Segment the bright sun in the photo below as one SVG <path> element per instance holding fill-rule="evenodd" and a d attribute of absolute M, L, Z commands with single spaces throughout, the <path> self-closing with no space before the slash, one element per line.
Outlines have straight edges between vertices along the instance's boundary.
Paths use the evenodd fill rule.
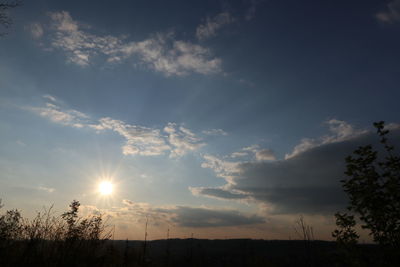
<path fill-rule="evenodd" d="M 100 193 L 100 194 L 104 195 L 108 195 L 112 194 L 113 190 L 113 184 L 111 182 L 107 181 L 102 181 L 99 185 L 98 189 Z"/>

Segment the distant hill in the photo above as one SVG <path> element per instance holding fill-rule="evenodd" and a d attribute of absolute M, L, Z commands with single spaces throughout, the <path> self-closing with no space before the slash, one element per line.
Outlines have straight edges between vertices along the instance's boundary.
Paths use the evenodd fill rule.
<path fill-rule="evenodd" d="M 239 266 L 343 266 L 337 263 L 342 256 L 335 242 L 325 241 L 313 241 L 307 242 L 300 240 L 264 240 L 242 239 L 213 240 L 205 239 L 175 239 L 147 241 L 146 246 L 146 256 L 147 264 L 154 266 L 205 266 L 209 267 L 218 266 L 228 266 L 232 267 Z M 119 250 L 136 251 L 138 256 L 144 252 L 144 241 L 111 241 Z M 376 245 L 359 245 L 363 251 L 372 251 Z"/>

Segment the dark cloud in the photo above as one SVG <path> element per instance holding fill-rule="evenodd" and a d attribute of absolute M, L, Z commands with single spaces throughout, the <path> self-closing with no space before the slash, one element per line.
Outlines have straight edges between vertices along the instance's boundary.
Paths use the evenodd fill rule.
<path fill-rule="evenodd" d="M 173 212 L 177 216 L 173 217 L 173 221 L 180 226 L 185 227 L 193 227 L 197 228 L 206 227 L 216 227 L 233 226 L 237 226 L 264 223 L 264 218 L 256 215 L 248 216 L 242 214 L 235 210 L 220 210 L 201 208 L 195 208 L 182 206 L 178 206 Z"/>
<path fill-rule="evenodd" d="M 201 187 L 197 188 L 190 188 L 190 189 L 194 195 L 202 195 L 223 199 L 245 199 L 249 196 L 247 196 L 243 194 L 234 193 L 228 190 L 221 188 L 204 187 Z"/>
<path fill-rule="evenodd" d="M 231 175 L 225 188 L 231 190 L 238 191 L 267 206 L 272 213 L 290 214 L 289 213 L 328 214 L 346 207 L 348 200 L 342 188 L 340 180 L 344 179 L 345 163 L 345 157 L 349 155 L 360 146 L 370 144 L 377 149 L 381 149 L 377 135 L 371 132 L 363 132 L 352 138 L 314 145 L 306 150 L 286 159 L 272 162 L 265 161 L 261 162 L 254 161 L 250 162 L 237 163 L 235 175 Z M 217 188 L 213 190 L 205 188 L 196 192 L 203 195 L 228 199 L 235 199 L 231 193 Z M 400 132 L 398 128 L 391 131 L 389 139 L 395 146 L 400 147 Z"/>
<path fill-rule="evenodd" d="M 147 203 L 139 203 L 128 200 L 123 200 L 123 204 L 129 209 L 123 209 L 120 211 L 115 211 L 121 216 L 121 211 L 125 217 L 129 218 L 129 220 L 133 220 L 136 218 L 150 218 L 151 223 L 158 226 L 168 224 L 174 224 L 183 227 L 193 227 L 197 228 L 210 227 L 237 226 L 264 223 L 264 218 L 257 215 L 249 215 L 243 214 L 235 210 L 219 209 L 213 209 L 201 207 L 178 206 L 160 207 L 155 207 Z"/>

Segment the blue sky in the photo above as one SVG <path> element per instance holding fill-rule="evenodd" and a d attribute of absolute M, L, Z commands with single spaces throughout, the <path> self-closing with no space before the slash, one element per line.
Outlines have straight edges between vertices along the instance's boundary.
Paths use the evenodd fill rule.
<path fill-rule="evenodd" d="M 141 238 L 144 217 L 151 216 L 153 238 L 163 238 L 168 226 L 176 237 L 188 236 L 192 233 L 205 238 L 242 237 L 287 238 L 293 234 L 293 223 L 302 213 L 317 231 L 317 237 L 328 240 L 333 227 L 333 212 L 345 208 L 347 200 L 340 187 L 344 169 L 344 157 L 359 145 L 376 142 L 371 125 L 373 121 L 385 120 L 397 138 L 398 131 L 400 66 L 399 59 L 400 1 L 270 1 L 244 0 L 238 1 L 98 1 L 94 4 L 87 1 L 27 1 L 10 12 L 14 24 L 0 40 L 0 196 L 8 207 L 19 208 L 29 215 L 43 206 L 54 203 L 57 210 L 62 211 L 72 199 L 79 199 L 87 213 L 97 209 L 108 215 L 117 227 L 117 238 Z M 111 179 L 114 184 L 114 194 L 106 197 L 98 194 L 97 185 L 103 179 Z"/>

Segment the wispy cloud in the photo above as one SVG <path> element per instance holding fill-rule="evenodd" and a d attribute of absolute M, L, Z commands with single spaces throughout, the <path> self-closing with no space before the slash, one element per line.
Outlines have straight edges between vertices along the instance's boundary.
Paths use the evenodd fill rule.
<path fill-rule="evenodd" d="M 171 150 L 171 148 L 160 134 L 160 130 L 141 126 L 127 124 L 122 121 L 109 118 L 102 118 L 99 120 L 99 124 L 90 126 L 98 130 L 112 130 L 118 133 L 126 139 L 126 144 L 122 148 L 123 154 L 128 155 L 140 155 L 149 156 L 160 155 L 165 153 L 165 151 Z"/>
<path fill-rule="evenodd" d="M 394 0 L 390 2 L 389 2 L 385 10 L 380 12 L 376 14 L 376 18 L 380 21 L 386 23 L 393 23 L 399 21 L 400 21 L 400 0 Z"/>
<path fill-rule="evenodd" d="M 69 13 L 65 11 L 53 12 L 49 13 L 51 20 L 51 47 L 59 49 L 65 52 L 67 57 L 67 61 L 83 67 L 89 65 L 93 57 L 100 53 L 107 55 L 111 54 L 116 49 L 121 45 L 122 40 L 123 39 L 108 35 L 104 36 L 99 36 L 85 32 L 86 31 L 80 29 L 80 25 L 77 21 L 73 20 Z"/>
<path fill-rule="evenodd" d="M 211 130 L 206 130 L 202 131 L 203 134 L 208 135 L 220 135 L 224 136 L 228 135 L 228 133 L 221 129 L 209 129 Z"/>
<path fill-rule="evenodd" d="M 43 98 L 49 100 L 53 102 L 57 102 L 57 99 L 54 97 L 50 95 L 46 94 L 42 96 Z"/>
<path fill-rule="evenodd" d="M 258 145 L 253 145 L 251 146 L 242 148 L 240 151 L 233 152 L 229 157 L 232 158 L 239 158 L 244 157 L 253 156 L 255 160 L 260 161 L 271 161 L 276 160 L 276 157 L 274 152 L 270 149 L 263 149 Z"/>
<path fill-rule="evenodd" d="M 170 123 L 164 128 L 164 132 L 168 133 L 168 139 L 169 143 L 174 147 L 171 153 L 171 157 L 177 157 L 181 156 L 185 154 L 189 151 L 195 151 L 206 144 L 202 143 L 200 138 L 199 138 L 193 133 L 188 129 L 182 126 L 178 127 L 178 125 L 174 123 Z"/>
<path fill-rule="evenodd" d="M 81 128 L 87 125 L 89 117 L 85 114 L 76 110 L 70 109 L 63 110 L 59 106 L 55 104 L 55 98 L 46 94 L 44 97 L 52 101 L 46 103 L 45 107 L 28 107 L 28 109 L 38 114 L 43 117 L 47 118 L 54 122 L 62 124 L 68 126 L 76 127 L 77 128 Z"/>
<path fill-rule="evenodd" d="M 122 121 L 109 118 L 101 118 L 98 123 L 89 126 L 97 130 L 112 130 L 118 133 L 126 139 L 126 144 L 122 147 L 124 155 L 142 155 L 151 156 L 164 154 L 165 152 L 169 152 L 171 157 L 180 157 L 192 151 L 196 151 L 205 144 L 200 141 L 203 141 L 188 129 L 175 123 L 169 123 L 163 128 L 164 135 L 159 128 L 157 129 L 140 126 L 127 124 Z"/>
<path fill-rule="evenodd" d="M 237 151 L 239 152 L 234 152 L 229 156 L 232 158 L 237 158 L 244 157 L 249 155 L 248 152 L 244 151 Z"/>
<path fill-rule="evenodd" d="M 238 82 L 244 85 L 251 87 L 255 87 L 255 83 L 252 82 L 242 78 L 241 78 L 237 80 L 239 81 Z"/>
<path fill-rule="evenodd" d="M 97 35 L 89 32 L 90 27 L 84 26 L 77 21 L 73 19 L 69 13 L 65 11 L 49 13 L 51 21 L 49 40 L 49 47 L 65 52 L 68 62 L 84 67 L 91 65 L 94 59 L 103 58 L 106 63 L 118 64 L 130 60 L 134 61 L 136 65 L 145 67 L 168 76 L 180 76 L 192 73 L 198 73 L 206 75 L 211 74 L 215 74 L 221 72 L 221 59 L 214 57 L 209 49 L 203 46 L 186 41 L 176 39 L 173 32 L 159 33 L 152 34 L 149 38 L 141 41 L 133 42 L 128 41 L 128 36 Z"/>
<path fill-rule="evenodd" d="M 22 147 L 25 147 L 26 145 L 23 141 L 19 140 L 17 140 L 16 143 L 17 144 Z"/>
<path fill-rule="evenodd" d="M 52 193 L 56 190 L 53 188 L 42 186 L 37 187 L 38 190 L 43 191 L 48 193 Z"/>
<path fill-rule="evenodd" d="M 42 37 L 44 33 L 44 31 L 42 25 L 39 23 L 31 23 L 27 28 L 30 33 L 31 34 L 33 38 L 37 39 Z"/>
<path fill-rule="evenodd" d="M 261 3 L 264 0 L 250 0 L 250 5 L 248 9 L 246 10 L 245 14 L 245 18 L 246 20 L 250 20 L 254 18 L 256 13 L 257 7 L 257 5 Z"/>
<path fill-rule="evenodd" d="M 137 55 L 142 64 L 155 71 L 163 73 L 167 76 L 175 75 L 179 76 L 186 75 L 192 72 L 203 74 L 213 74 L 221 72 L 221 60 L 218 58 L 212 58 L 210 50 L 202 46 L 185 41 L 175 39 L 173 33 L 159 33 L 154 35 L 148 39 L 138 42 L 132 42 L 124 44 L 114 50 L 109 59 L 112 62 L 118 62 Z"/>
<path fill-rule="evenodd" d="M 88 128 L 96 130 L 97 133 L 108 130 L 114 131 L 125 139 L 125 143 L 122 147 L 122 153 L 126 155 L 131 155 L 154 156 L 169 153 L 170 157 L 180 157 L 186 154 L 197 150 L 206 144 L 199 137 L 189 129 L 175 123 L 168 123 L 164 128 L 160 129 L 130 124 L 120 120 L 113 119 L 109 117 L 101 118 L 97 120 L 93 119 L 88 115 L 76 110 L 70 109 L 63 109 L 60 105 L 55 97 L 48 95 L 42 97 L 49 100 L 44 107 L 31 107 L 25 108 L 56 123 L 77 128 Z"/>
<path fill-rule="evenodd" d="M 201 164 L 202 169 L 203 168 L 208 168 L 213 170 L 217 175 L 218 176 L 223 178 L 230 183 L 234 183 L 234 179 L 236 175 L 240 172 L 239 166 L 240 162 L 236 162 L 228 161 L 224 160 L 212 155 L 206 154 L 203 157 L 205 161 Z"/>
<path fill-rule="evenodd" d="M 197 39 L 202 40 L 203 40 L 216 36 L 218 30 L 219 30 L 224 26 L 233 22 L 234 20 L 230 13 L 226 12 L 223 12 L 211 18 L 207 17 L 204 23 L 199 25 L 196 30 L 196 35 Z"/>

